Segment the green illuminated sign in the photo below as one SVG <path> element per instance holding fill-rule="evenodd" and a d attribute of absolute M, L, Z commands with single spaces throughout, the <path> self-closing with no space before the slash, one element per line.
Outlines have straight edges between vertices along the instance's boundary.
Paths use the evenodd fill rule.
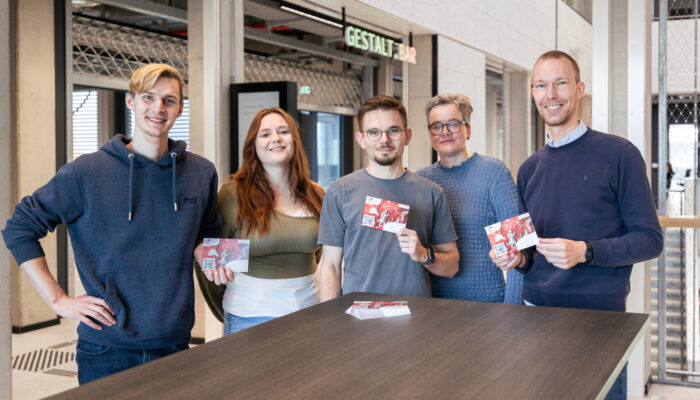
<path fill-rule="evenodd" d="M 310 95 L 311 93 L 311 86 L 300 86 L 299 89 L 299 93 L 297 94 L 304 95 Z"/>
<path fill-rule="evenodd" d="M 347 45 L 361 50 L 406 62 L 416 64 L 416 49 L 401 43 L 397 43 L 392 39 L 352 26 L 348 25 L 345 32 L 345 41 Z"/>

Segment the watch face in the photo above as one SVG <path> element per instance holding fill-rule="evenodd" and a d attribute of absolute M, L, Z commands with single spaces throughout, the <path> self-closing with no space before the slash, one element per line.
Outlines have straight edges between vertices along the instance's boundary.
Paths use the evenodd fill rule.
<path fill-rule="evenodd" d="M 591 262 L 593 259 L 594 254 L 592 249 L 587 249 L 585 253 L 586 262 Z"/>
<path fill-rule="evenodd" d="M 431 246 L 427 250 L 428 258 L 425 263 L 422 264 L 427 265 L 429 265 L 433 263 L 434 263 L 435 260 L 434 251 Z"/>

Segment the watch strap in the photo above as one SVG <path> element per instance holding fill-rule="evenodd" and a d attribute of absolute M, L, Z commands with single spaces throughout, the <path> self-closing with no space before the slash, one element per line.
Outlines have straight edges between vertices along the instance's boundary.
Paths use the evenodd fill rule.
<path fill-rule="evenodd" d="M 593 262 L 594 254 L 593 247 L 589 241 L 584 241 L 585 245 L 586 245 L 585 258 L 585 263 L 587 264 L 591 264 L 592 260 Z"/>
<path fill-rule="evenodd" d="M 429 247 L 425 250 L 427 250 L 428 257 L 426 261 L 421 263 L 423 265 L 429 265 L 434 263 L 435 262 L 435 258 L 434 251 L 432 247 Z"/>

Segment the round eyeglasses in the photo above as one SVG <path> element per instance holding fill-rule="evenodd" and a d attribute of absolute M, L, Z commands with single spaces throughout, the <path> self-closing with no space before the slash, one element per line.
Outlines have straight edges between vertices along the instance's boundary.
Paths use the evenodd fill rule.
<path fill-rule="evenodd" d="M 383 133 L 385 133 L 390 140 L 394 141 L 399 140 L 402 133 L 404 129 L 397 127 L 392 127 L 386 130 L 382 130 L 377 128 L 371 128 L 365 131 L 368 138 L 373 141 L 377 141 L 381 139 Z"/>
<path fill-rule="evenodd" d="M 443 128 L 446 127 L 449 133 L 458 133 L 462 124 L 467 125 L 467 122 L 462 120 L 451 120 L 446 123 L 436 122 L 428 126 L 430 133 L 435 136 L 439 136 L 443 133 Z"/>

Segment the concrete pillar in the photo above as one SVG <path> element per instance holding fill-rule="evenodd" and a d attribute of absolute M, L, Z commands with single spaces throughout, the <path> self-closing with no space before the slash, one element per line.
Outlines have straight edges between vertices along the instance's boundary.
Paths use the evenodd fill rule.
<path fill-rule="evenodd" d="M 647 164 L 647 173 L 650 177 L 651 169 L 651 105 L 650 64 L 651 0 L 646 0 L 645 5 L 641 5 L 637 2 L 628 1 L 627 39 L 627 76 L 625 81 L 628 93 L 626 100 L 627 107 L 626 115 L 620 117 L 627 120 L 627 138 L 638 147 Z M 650 360 L 650 332 L 647 332 L 644 339 L 634 351 L 630 359 L 630 364 L 635 366 L 629 370 L 628 383 L 628 391 L 630 395 L 643 396 L 645 385 L 651 373 Z M 627 309 L 632 312 L 649 313 L 651 301 L 650 296 L 650 262 L 638 263 L 633 269 L 631 280 L 631 292 L 627 301 Z"/>
<path fill-rule="evenodd" d="M 497 111 L 498 105 L 498 98 L 497 87 L 487 82 L 485 96 L 485 124 L 486 128 L 485 132 L 486 146 L 485 154 L 492 157 L 498 157 L 498 115 Z"/>
<path fill-rule="evenodd" d="M 54 29 L 53 0 L 17 1 L 16 48 L 15 74 L 16 78 L 16 156 L 11 167 L 16 186 L 11 199 L 13 206 L 22 197 L 28 195 L 49 181 L 55 173 L 55 100 Z M 49 322 L 58 318 L 33 287 L 27 277 L 20 271 L 12 261 L 12 321 L 13 327 L 24 327 Z M 51 272 L 56 274 L 56 258 L 57 250 L 55 234 L 51 233 L 41 240 Z"/>
<path fill-rule="evenodd" d="M 190 2 L 188 9 L 188 44 L 190 119 L 190 148 L 195 153 L 201 154 L 216 165 L 221 184 L 229 173 L 229 85 L 234 82 L 244 82 L 243 5 L 243 0 L 214 0 L 202 2 Z M 206 341 L 216 339 L 222 335 L 222 326 L 204 304 L 200 296 L 195 305 L 197 314 L 195 330 L 201 327 Z"/>
<path fill-rule="evenodd" d="M 610 132 L 627 138 L 627 120 L 628 98 L 627 81 L 628 75 L 629 55 L 627 30 L 628 26 L 627 15 L 628 17 L 628 1 L 624 1 L 614 1 L 610 3 L 610 33 L 611 37 L 610 46 L 611 55 L 610 60 L 610 72 L 611 82 L 609 94 L 611 114 L 609 119 L 610 127 Z"/>
<path fill-rule="evenodd" d="M 404 86 L 408 86 L 409 92 L 406 104 L 408 115 L 408 126 L 413 130 L 413 136 L 409 146 L 411 150 L 409 154 L 409 158 L 406 167 L 413 171 L 431 164 L 432 158 L 432 151 L 425 114 L 425 106 L 432 96 L 432 40 L 431 35 L 414 35 L 413 44 L 417 52 L 417 63 L 408 66 L 408 79 L 404 78 Z"/>
<path fill-rule="evenodd" d="M 377 77 L 377 94 L 382 95 L 393 96 L 393 59 L 385 57 L 381 57 L 379 61 L 379 65 Z"/>
<path fill-rule="evenodd" d="M 471 138 L 467 143 L 467 151 L 487 154 L 486 127 L 486 58 L 485 54 L 463 44 L 442 36 L 438 36 L 438 93 L 448 92 L 453 93 L 462 93 L 467 95 L 472 99 L 473 112 L 471 118 Z"/>
<path fill-rule="evenodd" d="M 599 131 L 606 132 L 610 132 L 610 101 L 609 92 L 611 67 L 610 63 L 611 59 L 611 46 L 609 45 L 611 40 L 610 17 L 610 4 L 608 0 L 593 0 L 592 8 L 593 32 L 593 42 L 597 44 L 593 49 L 593 61 L 592 72 L 593 82 L 590 83 L 586 82 L 588 86 L 587 90 L 594 94 L 592 101 L 592 123 L 591 128 Z"/>
<path fill-rule="evenodd" d="M 687 369 L 691 371 L 700 371 L 700 343 L 694 332 L 700 332 L 700 309 L 696 306 L 699 300 L 697 290 L 697 286 L 695 270 L 697 260 L 700 260 L 700 235 L 697 234 L 697 229 L 684 229 L 683 233 L 685 242 L 684 251 L 685 263 L 682 267 L 686 278 L 684 283 L 685 303 L 685 321 L 681 322 L 685 325 L 686 339 L 686 347 Z M 695 210 L 697 205 L 696 200 L 700 198 L 700 179 L 693 177 L 689 177 L 684 180 L 685 184 L 684 199 L 684 215 L 695 215 Z M 700 382 L 700 377 L 689 376 L 687 381 L 696 383 Z"/>
<path fill-rule="evenodd" d="M 593 0 L 593 31 L 594 41 L 593 60 L 592 105 L 592 128 L 625 137 L 638 147 L 647 164 L 648 174 L 650 174 L 651 154 L 651 110 L 650 83 L 651 7 L 650 0 L 646 0 L 641 6 L 637 1 L 622 0 Z M 643 397 L 645 385 L 650 375 L 650 335 L 648 331 L 643 341 L 634 349 L 629 361 L 628 374 L 628 395 Z M 647 262 L 637 264 L 633 269 L 631 279 L 631 290 L 627 300 L 627 308 L 629 312 L 650 313 L 650 268 Z"/>
<path fill-rule="evenodd" d="M 115 120 L 114 116 L 115 104 L 115 98 L 113 90 L 101 89 L 97 89 L 98 115 L 97 114 L 98 124 L 98 148 L 111 139 L 115 133 Z"/>
<path fill-rule="evenodd" d="M 11 214 L 13 205 L 12 186 L 14 169 L 13 156 L 13 135 L 14 131 L 12 121 L 13 110 L 12 81 L 12 70 L 11 65 L 13 58 L 11 48 L 11 19 L 10 0 L 0 0 L 0 187 L 4 188 L 0 193 L 0 221 L 6 221 Z M 10 313 L 11 295 L 11 278 L 12 258 L 5 246 L 0 245 L 0 399 L 11 399 L 11 317 Z"/>

